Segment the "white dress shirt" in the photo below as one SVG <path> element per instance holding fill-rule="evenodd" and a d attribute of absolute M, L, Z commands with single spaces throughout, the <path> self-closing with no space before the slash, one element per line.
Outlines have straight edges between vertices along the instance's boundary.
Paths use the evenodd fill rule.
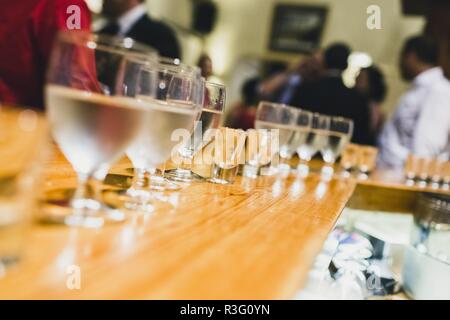
<path fill-rule="evenodd" d="M 147 14 L 147 8 L 145 4 L 141 4 L 137 6 L 136 6 L 121 16 L 117 19 L 117 23 L 119 24 L 119 35 L 122 36 L 126 35 L 131 29 L 135 24 L 138 21 L 146 14 Z"/>
<path fill-rule="evenodd" d="M 379 140 L 380 148 L 379 165 L 386 167 L 401 168 L 410 153 L 424 157 L 435 157 L 448 152 L 450 148 L 450 83 L 444 76 L 441 67 L 435 67 L 423 72 L 416 77 L 410 90 L 401 98 L 400 103 L 391 120 L 386 123 Z"/>

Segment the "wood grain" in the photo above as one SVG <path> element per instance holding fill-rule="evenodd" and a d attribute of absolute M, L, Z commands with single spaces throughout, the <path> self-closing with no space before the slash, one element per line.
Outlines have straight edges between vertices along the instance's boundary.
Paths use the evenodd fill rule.
<path fill-rule="evenodd" d="M 398 174 L 378 171 L 367 181 L 354 179 L 334 180 L 328 183 L 321 182 L 317 174 L 312 174 L 303 184 L 291 177 L 285 181 L 278 181 L 274 178 L 262 177 L 257 180 L 239 178 L 234 185 L 224 186 L 205 183 L 191 185 L 172 195 L 179 198 L 178 208 L 165 207 L 150 215 L 131 214 L 127 222 L 96 230 L 74 229 L 61 226 L 34 224 L 29 231 L 22 262 L 8 270 L 7 276 L 0 280 L 0 299 L 90 299 L 94 298 L 109 299 L 289 299 L 301 288 L 310 266 L 345 205 L 374 210 L 395 209 L 402 211 L 411 210 L 415 196 L 424 189 L 403 186 Z M 74 171 L 57 150 L 54 156 L 46 165 L 45 189 L 50 190 L 75 186 L 76 180 Z M 69 290 L 66 284 L 68 277 L 67 268 L 73 265 L 79 266 L 81 271 L 81 290 Z M 112 167 L 112 172 L 121 173 L 131 165 L 127 159 L 123 159 Z M 197 171 L 207 175 L 207 167 Z"/>
<path fill-rule="evenodd" d="M 177 209 L 161 210 L 152 215 L 131 215 L 126 223 L 110 226 L 97 230 L 73 229 L 61 226 L 33 225 L 28 237 L 22 262 L 10 270 L 7 276 L 0 280 L 0 298 L 51 299 L 89 298 L 118 299 L 289 299 L 302 285 L 311 264 L 355 188 L 355 182 L 334 180 L 327 184 L 321 183 L 317 176 L 311 176 L 302 186 L 292 178 L 282 182 L 270 177 L 253 180 L 240 179 L 232 186 L 221 186 L 208 183 L 194 184 L 179 192 L 179 205 Z M 76 179 L 70 167 L 60 154 L 56 153 L 55 157 L 47 163 L 47 175 L 45 187 L 49 189 L 73 186 Z M 76 265 L 81 268 L 81 290 L 69 290 L 66 285 L 67 277 L 67 266 Z M 131 165 L 123 159 L 112 170 L 120 171 Z"/>

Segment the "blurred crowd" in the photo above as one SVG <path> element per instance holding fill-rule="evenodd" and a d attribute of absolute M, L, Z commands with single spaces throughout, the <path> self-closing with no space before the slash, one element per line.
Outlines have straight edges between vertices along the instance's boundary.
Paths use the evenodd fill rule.
<path fill-rule="evenodd" d="M 360 70 L 355 86 L 350 88 L 344 84 L 342 75 L 348 66 L 348 59 L 352 49 L 344 43 L 336 43 L 305 58 L 282 71 L 267 78 L 253 78 L 246 81 L 242 88 L 242 99 L 229 110 L 225 124 L 230 127 L 247 129 L 253 127 L 257 104 L 263 100 L 281 103 L 328 115 L 345 117 L 354 120 L 353 143 L 380 146 L 380 164 L 389 167 L 401 167 L 409 153 L 427 157 L 450 157 L 450 84 L 438 62 L 438 45 L 431 39 L 424 36 L 414 36 L 405 42 L 400 58 L 400 69 L 404 80 L 411 82 L 411 86 L 400 100 L 392 117 L 388 121 L 381 107 L 388 89 L 381 69 L 375 65 Z M 83 0 L 22 0 L 8 3 L 8 9 L 0 12 L 0 102 L 43 108 L 43 85 L 52 45 L 58 31 L 67 29 L 67 6 L 76 5 L 80 10 L 79 29 L 90 31 L 92 22 L 89 10 Z M 143 0 L 109 0 L 104 2 L 103 15 L 107 23 L 95 32 L 133 38 L 156 49 L 160 55 L 173 58 L 181 58 L 182 54 L 178 41 L 171 27 L 149 16 Z M 213 62 L 209 56 L 202 54 L 198 64 L 205 79 L 213 74 Z"/>
<path fill-rule="evenodd" d="M 379 164 L 384 167 L 401 168 L 410 153 L 425 157 L 442 157 L 447 159 L 450 154 L 450 82 L 445 77 L 442 69 L 438 64 L 438 46 L 433 39 L 420 35 L 406 40 L 401 53 L 399 67 L 403 79 L 412 84 L 400 100 L 391 119 L 387 120 L 382 107 L 388 88 L 382 70 L 375 65 L 361 69 L 352 88 L 347 87 L 343 80 L 343 73 L 348 67 L 349 57 L 352 51 L 350 47 L 344 43 L 335 43 L 324 49 L 304 58 L 280 72 L 267 78 L 252 78 L 246 81 L 242 88 L 242 100 L 233 107 L 226 122 L 227 126 L 246 129 L 252 127 L 258 103 L 263 100 L 280 103 L 327 115 L 344 117 L 354 120 L 354 132 L 352 140 L 356 144 L 377 145 L 380 149 Z"/>

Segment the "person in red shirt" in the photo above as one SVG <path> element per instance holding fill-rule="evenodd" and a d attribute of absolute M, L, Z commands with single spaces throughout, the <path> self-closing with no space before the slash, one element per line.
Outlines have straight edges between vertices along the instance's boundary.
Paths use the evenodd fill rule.
<path fill-rule="evenodd" d="M 60 30 L 79 30 L 90 31 L 91 19 L 89 10 L 84 0 L 22 0 L 18 1 L 0 0 L 0 41 L 0 103 L 14 105 L 31 107 L 43 109 L 43 89 L 45 81 L 45 75 L 56 35 Z"/>

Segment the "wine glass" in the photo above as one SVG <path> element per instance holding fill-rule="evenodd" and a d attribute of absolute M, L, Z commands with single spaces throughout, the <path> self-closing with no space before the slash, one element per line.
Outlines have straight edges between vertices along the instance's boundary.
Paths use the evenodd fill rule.
<path fill-rule="evenodd" d="M 164 57 L 159 57 L 158 74 L 158 81 L 156 97 L 160 100 L 166 100 L 170 82 L 174 75 L 182 75 L 196 77 L 201 81 L 201 70 L 197 67 L 184 64 L 179 59 L 175 59 Z M 154 169 L 154 171 L 150 176 L 148 183 L 144 182 L 144 176 L 148 176 L 145 170 L 141 168 L 139 172 L 135 172 L 134 169 L 128 169 L 134 173 L 134 177 L 138 173 L 141 177 L 141 184 L 148 185 L 148 188 L 159 191 L 165 191 L 163 190 L 174 191 L 179 190 L 181 187 L 177 184 L 172 182 L 165 177 L 165 164 L 161 164 L 158 168 Z"/>
<path fill-rule="evenodd" d="M 78 186 L 72 199 L 62 206 L 58 204 L 58 211 L 50 210 L 48 218 L 54 222 L 83 227 L 100 227 L 109 222 L 123 221 L 125 217 L 123 212 L 106 206 L 99 197 L 99 184 L 105 178 L 110 164 L 121 156 L 126 149 L 141 132 L 150 110 L 132 97 L 138 89 L 137 77 L 141 68 L 157 64 L 157 55 L 155 51 L 131 40 L 90 34 L 85 32 L 61 32 L 57 39 L 49 66 L 46 88 L 46 103 L 52 134 L 61 150 L 76 172 L 78 179 Z"/>
<path fill-rule="evenodd" d="M 205 96 L 200 120 L 196 123 L 195 128 L 187 144 L 182 148 L 180 150 L 179 154 L 181 158 L 179 161 L 180 165 L 178 168 L 168 171 L 166 175 L 168 177 L 172 180 L 188 183 L 195 181 L 201 181 L 205 179 L 191 170 L 195 155 L 212 141 L 214 136 L 214 129 L 217 129 L 220 125 L 225 105 L 226 95 L 226 89 L 223 85 L 207 81 L 205 83 Z"/>
<path fill-rule="evenodd" d="M 255 129 L 277 130 L 278 134 L 278 154 L 280 158 L 280 161 L 278 165 L 278 172 L 281 176 L 285 176 L 289 174 L 290 168 L 289 161 L 292 157 L 292 153 L 290 147 L 290 142 L 294 134 L 295 122 L 297 113 L 296 109 L 285 105 L 267 102 L 261 102 L 258 107 L 255 120 Z"/>
<path fill-rule="evenodd" d="M 170 81 L 166 82 L 167 86 L 165 96 L 158 94 L 159 99 L 155 99 L 150 95 L 141 92 L 136 95 L 136 100 L 148 107 L 149 111 L 146 119 L 144 128 L 127 150 L 127 154 L 133 164 L 135 173 L 132 185 L 126 192 L 129 198 L 125 200 L 125 206 L 131 209 L 148 212 L 152 212 L 154 208 L 152 201 L 154 193 L 148 183 L 152 181 L 151 176 L 155 174 L 158 166 L 165 163 L 175 151 L 178 151 L 180 143 L 175 138 L 179 133 L 190 138 L 195 122 L 201 112 L 204 88 L 204 83 L 203 79 L 191 74 L 187 74 L 179 70 L 170 74 Z M 153 73 L 152 69 L 148 70 L 144 69 L 141 74 Z M 166 67 L 158 65 L 158 73 Z"/>
<path fill-rule="evenodd" d="M 331 117 L 329 121 L 329 128 L 327 132 L 323 132 L 323 141 L 321 144 L 320 151 L 323 159 L 326 165 L 322 168 L 322 171 L 326 176 L 334 174 L 334 170 L 333 166 L 337 159 L 340 155 L 345 147 L 350 141 L 353 133 L 353 127 L 354 125 L 352 120 L 341 117 Z"/>

